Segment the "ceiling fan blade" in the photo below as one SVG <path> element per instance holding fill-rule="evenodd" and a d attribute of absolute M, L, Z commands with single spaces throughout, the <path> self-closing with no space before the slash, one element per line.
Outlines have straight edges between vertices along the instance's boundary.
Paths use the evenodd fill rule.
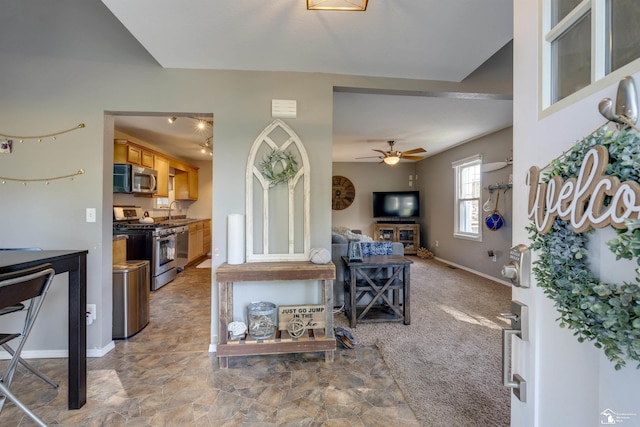
<path fill-rule="evenodd" d="M 425 158 L 422 156 L 406 156 L 402 155 L 401 157 L 402 159 L 411 160 L 421 160 Z"/>
<path fill-rule="evenodd" d="M 413 154 L 426 152 L 426 150 L 422 148 L 415 148 L 417 149 L 407 150 L 409 151 L 404 151 L 403 154 Z"/>
<path fill-rule="evenodd" d="M 360 159 L 375 158 L 383 158 L 380 156 L 368 156 L 364 157 L 358 157 L 354 159 Z"/>
<path fill-rule="evenodd" d="M 388 152 L 383 150 L 376 149 L 372 149 L 372 150 L 380 153 L 386 156 L 388 155 Z"/>

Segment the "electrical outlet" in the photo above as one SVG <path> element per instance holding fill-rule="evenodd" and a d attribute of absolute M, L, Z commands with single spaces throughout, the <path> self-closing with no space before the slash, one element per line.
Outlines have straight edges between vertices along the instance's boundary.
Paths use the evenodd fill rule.
<path fill-rule="evenodd" d="M 439 242 L 437 239 L 435 242 L 435 246 L 438 247 L 439 246 Z"/>
<path fill-rule="evenodd" d="M 96 209 L 94 208 L 87 208 L 86 211 L 86 222 L 96 222 Z"/>
<path fill-rule="evenodd" d="M 87 317 L 91 317 L 92 322 L 93 321 L 97 319 L 97 315 L 96 310 L 97 312 L 96 304 L 87 304 L 87 310 L 86 308 L 87 313 Z"/>

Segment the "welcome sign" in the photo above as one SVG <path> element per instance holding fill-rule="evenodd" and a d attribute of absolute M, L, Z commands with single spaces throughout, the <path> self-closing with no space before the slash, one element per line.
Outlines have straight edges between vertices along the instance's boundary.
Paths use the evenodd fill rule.
<path fill-rule="evenodd" d="M 564 180 L 559 176 L 554 176 L 546 183 L 539 183 L 540 169 L 536 167 L 530 167 L 527 177 L 529 187 L 528 216 L 534 223 L 538 231 L 543 234 L 549 231 L 556 217 L 568 221 L 575 232 L 583 232 L 591 227 L 600 228 L 611 226 L 620 229 L 626 228 L 625 220 L 639 217 L 640 209 L 640 185 L 633 181 L 622 182 L 615 176 L 605 175 L 609 159 L 608 149 L 603 146 L 595 146 L 586 153 L 577 177 Z M 604 206 L 608 196 L 609 204 Z"/>
<path fill-rule="evenodd" d="M 579 342 L 592 341 L 619 370 L 630 360 L 640 363 L 640 270 L 636 268 L 636 280 L 630 283 L 608 283 L 590 272 L 587 246 L 589 239 L 587 231 L 593 228 L 614 227 L 617 235 L 605 244 L 617 259 L 634 260 L 640 264 L 640 133 L 634 126 L 611 131 L 605 126 L 577 143 L 559 159 L 553 160 L 543 174 L 538 167 L 530 167 L 526 178 L 529 189 L 528 213 L 531 223 L 527 228 L 531 236 L 531 248 L 539 254 L 532 271 L 537 280 L 537 285 L 552 300 L 559 314 L 559 326 L 572 329 Z"/>

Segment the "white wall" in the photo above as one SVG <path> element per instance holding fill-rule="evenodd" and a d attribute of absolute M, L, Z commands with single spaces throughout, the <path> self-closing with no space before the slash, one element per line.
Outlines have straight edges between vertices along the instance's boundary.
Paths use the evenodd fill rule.
<path fill-rule="evenodd" d="M 620 372 L 615 372 L 611 363 L 590 343 L 579 344 L 570 331 L 558 327 L 558 313 L 533 280 L 534 286 L 530 290 L 514 289 L 512 297 L 530 306 L 530 320 L 534 328 L 529 343 L 517 344 L 516 370 L 528 381 L 528 400 L 525 405 L 512 397 L 512 426 L 593 426 L 601 424 L 600 413 L 608 408 L 618 413 L 634 413 L 638 415 L 621 425 L 640 426 L 640 373 L 632 362 Z M 585 90 L 580 100 L 546 117 L 539 114 L 538 95 L 539 36 L 538 32 L 539 2 L 514 2 L 514 9 L 514 192 L 514 243 L 529 242 L 525 228 L 529 222 L 526 211 L 528 193 L 524 181 L 526 172 L 531 165 L 543 166 L 606 121 L 598 112 L 597 103 L 606 96 L 615 99 L 619 75 L 608 79 L 597 86 Z M 603 240 L 592 243 L 601 248 L 599 252 L 591 251 L 592 265 L 607 266 L 607 272 L 626 270 L 619 262 L 612 268 L 613 260 L 605 258 Z M 637 65 L 631 72 L 636 80 L 640 79 L 640 69 Z M 603 276 L 604 280 L 619 281 L 621 276 Z"/>

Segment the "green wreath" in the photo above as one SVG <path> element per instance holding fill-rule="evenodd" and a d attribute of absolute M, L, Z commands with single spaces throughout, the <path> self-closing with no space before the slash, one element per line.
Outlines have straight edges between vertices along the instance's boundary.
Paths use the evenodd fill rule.
<path fill-rule="evenodd" d="M 297 172 L 297 162 L 294 158 L 291 153 L 277 149 L 273 149 L 267 156 L 266 154 L 260 165 L 261 173 L 269 182 L 271 187 L 275 186 L 280 183 L 287 182 L 295 176 Z M 276 173 L 273 167 L 279 163 L 284 163 L 284 167 L 281 171 Z"/>
<path fill-rule="evenodd" d="M 583 233 L 575 233 L 567 222 L 556 218 L 550 231 L 541 235 L 533 223 L 527 228 L 532 238 L 531 248 L 538 251 L 540 257 L 534 264 L 532 271 L 545 294 L 554 301 L 560 315 L 558 319 L 561 327 L 572 329 L 579 342 L 592 341 L 597 348 L 602 348 L 607 358 L 615 364 L 615 369 L 620 370 L 625 364 L 625 359 L 640 362 L 640 237 L 640 219 L 626 220 L 626 229 L 616 229 L 617 237 L 607 242 L 609 249 L 616 255 L 616 259 L 635 259 L 639 266 L 636 270 L 636 282 L 619 284 L 602 282 L 591 273 L 588 267 L 586 244 L 592 228 Z M 609 162 L 605 175 L 615 176 L 621 180 L 640 182 L 640 134 L 628 128 L 613 132 L 602 128 L 577 143 L 568 153 L 552 162 L 542 181 L 547 183 L 554 175 L 566 179 L 576 177 L 586 153 L 594 146 L 601 145 L 607 148 L 609 153 Z M 605 198 L 605 206 L 610 202 Z"/>

